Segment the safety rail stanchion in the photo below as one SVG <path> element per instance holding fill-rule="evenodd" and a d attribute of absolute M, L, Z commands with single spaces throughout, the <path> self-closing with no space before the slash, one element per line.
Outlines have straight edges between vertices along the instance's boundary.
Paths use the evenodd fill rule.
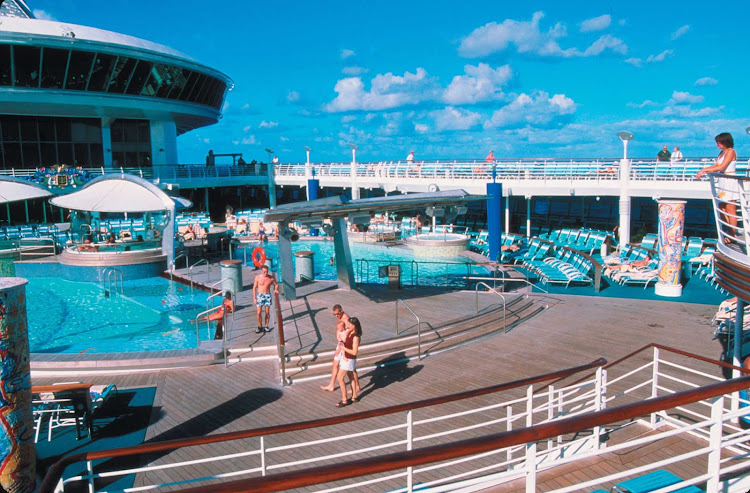
<path fill-rule="evenodd" d="M 221 308 L 221 304 L 220 306 L 213 307 L 202 312 L 197 315 L 195 320 L 196 326 L 196 348 L 200 346 L 199 326 L 200 324 L 201 318 L 205 318 L 206 323 L 209 330 L 209 339 L 210 337 L 210 322 L 208 319 L 209 314 L 217 311 Z"/>
<path fill-rule="evenodd" d="M 172 259 L 169 272 L 170 274 L 170 281 L 173 280 L 173 273 L 175 269 L 176 265 L 176 261 L 181 258 L 185 258 L 187 267 L 189 264 L 189 259 L 187 253 L 181 253 Z"/>
<path fill-rule="evenodd" d="M 278 293 L 274 293 L 276 310 L 276 320 L 278 332 L 278 354 L 281 370 L 281 382 L 282 386 L 286 386 L 288 384 L 286 376 L 285 365 L 286 361 L 285 348 L 285 339 L 283 327 L 283 318 Z"/>
<path fill-rule="evenodd" d="M 494 293 L 502 298 L 503 302 L 503 324 L 504 332 L 507 333 L 508 331 L 506 317 L 506 297 L 494 289 L 484 282 L 480 282 L 475 285 L 475 310 L 477 315 L 479 314 L 478 301 L 478 290 L 480 286 L 486 287 L 489 291 Z"/>
<path fill-rule="evenodd" d="M 422 357 L 421 350 L 421 322 L 420 318 L 408 305 L 403 299 L 397 299 L 395 306 L 395 315 L 396 335 L 400 335 L 399 318 L 399 304 L 402 304 L 416 318 L 417 322 L 417 329 L 418 351 L 418 357 L 421 362 Z"/>
<path fill-rule="evenodd" d="M 651 398 L 655 398 L 658 397 L 658 387 L 659 367 L 659 363 L 660 351 L 658 347 L 654 347 L 653 352 L 652 373 Z M 655 427 L 657 421 L 657 417 L 655 412 L 650 415 L 650 423 L 652 427 Z"/>
<path fill-rule="evenodd" d="M 525 467 L 526 471 L 525 476 L 526 492 L 533 492 L 537 491 L 536 484 L 536 462 L 537 442 L 533 441 L 526 444 Z M 533 385 L 529 385 L 527 388 L 526 424 L 526 428 L 533 426 L 533 413 L 534 409 L 533 404 Z"/>
<path fill-rule="evenodd" d="M 406 426 L 407 424 L 407 445 L 406 450 L 410 452 L 413 448 L 413 410 L 409 410 L 407 413 Z M 407 475 L 407 493 L 413 493 L 413 466 L 408 466 L 406 471 Z"/>
<path fill-rule="evenodd" d="M 210 270 L 211 270 L 209 261 L 205 258 L 202 258 L 195 263 L 189 267 L 188 271 L 189 275 L 191 289 L 192 291 L 194 285 L 193 281 L 192 272 L 195 267 L 204 263 L 207 265 L 207 276 L 206 281 L 209 282 L 210 280 Z"/>

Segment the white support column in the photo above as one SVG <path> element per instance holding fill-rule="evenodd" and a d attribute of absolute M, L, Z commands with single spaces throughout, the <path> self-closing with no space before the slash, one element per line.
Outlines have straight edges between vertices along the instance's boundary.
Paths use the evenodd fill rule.
<path fill-rule="evenodd" d="M 509 210 L 510 195 L 509 195 L 505 197 L 505 224 L 504 233 L 509 235 L 510 231 L 510 208 Z"/>
<path fill-rule="evenodd" d="M 620 190 L 619 213 L 619 242 L 621 246 L 630 243 L 630 225 L 631 197 L 629 191 L 630 161 L 624 158 L 620 162 Z"/>
<path fill-rule="evenodd" d="M 525 464 L 526 474 L 525 476 L 526 480 L 525 489 L 526 493 L 536 493 L 536 459 L 537 443 L 532 441 L 526 444 Z M 533 385 L 529 385 L 527 389 L 526 426 L 529 427 L 533 426 Z"/>
<path fill-rule="evenodd" d="M 334 234 L 334 245 L 336 269 L 339 289 L 351 290 L 356 287 L 353 268 L 346 227 L 346 220 L 343 218 L 333 218 Z"/>
<path fill-rule="evenodd" d="M 111 130 L 111 124 L 114 119 L 110 118 L 101 118 L 101 129 L 103 156 L 103 166 L 106 168 L 112 168 L 112 153 Z M 91 166 L 99 163 L 90 163 Z"/>
<path fill-rule="evenodd" d="M 174 165 L 178 163 L 177 148 L 177 141 L 176 143 L 177 133 L 175 121 L 150 121 L 151 148 L 151 161 L 153 166 L 166 165 Z"/>
<path fill-rule="evenodd" d="M 531 215 L 531 203 L 532 197 L 528 196 L 526 200 L 527 201 L 526 206 L 526 226 L 527 238 L 530 238 L 531 220 L 530 213 Z"/>
<path fill-rule="evenodd" d="M 655 347 L 653 352 L 652 375 L 652 387 L 651 398 L 655 398 L 658 397 L 658 384 L 659 364 L 659 360 L 660 350 Z M 650 422 L 652 428 L 656 426 L 657 421 L 657 417 L 656 412 L 651 413 Z"/>
<path fill-rule="evenodd" d="M 721 445 L 723 430 L 723 422 L 724 396 L 716 397 L 711 406 L 711 419 L 712 423 L 709 427 L 709 443 L 710 451 L 708 455 L 707 468 L 707 472 L 710 476 L 707 482 L 707 486 L 706 491 L 719 492 L 721 465 Z"/>

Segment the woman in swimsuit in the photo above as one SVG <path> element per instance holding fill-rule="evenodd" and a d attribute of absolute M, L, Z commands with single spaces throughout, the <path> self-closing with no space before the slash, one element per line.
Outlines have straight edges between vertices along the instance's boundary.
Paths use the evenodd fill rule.
<path fill-rule="evenodd" d="M 360 343 L 362 332 L 361 324 L 357 318 L 353 317 L 347 322 L 345 322 L 347 330 L 343 332 L 339 345 L 342 351 L 342 356 L 339 362 L 339 370 L 337 375 L 337 379 L 342 395 L 342 399 L 335 405 L 338 407 L 345 407 L 353 402 L 358 402 L 360 389 L 356 367 L 356 360 Z M 348 398 L 346 385 L 344 379 L 348 375 L 350 384 L 352 391 L 352 397 Z"/>
<path fill-rule="evenodd" d="M 223 337 L 223 322 L 225 313 L 232 313 L 234 310 L 234 305 L 231 292 L 227 291 L 225 294 L 225 298 L 219 308 L 208 316 L 200 319 L 200 321 L 217 321 L 217 325 L 214 337 L 214 340 L 221 340 Z"/>
<path fill-rule="evenodd" d="M 729 234 L 733 237 L 737 236 L 737 203 L 739 199 L 737 184 L 734 180 L 720 178 L 715 182 L 718 189 L 720 202 L 719 208 L 721 209 L 724 221 L 730 228 Z M 705 167 L 696 173 L 696 178 L 700 178 L 706 173 L 713 173 L 736 174 L 736 152 L 733 147 L 734 143 L 731 134 L 725 132 L 720 134 L 715 137 L 717 147 L 721 150 L 719 155 L 712 166 Z M 724 239 L 725 243 L 731 241 L 726 236 Z"/>

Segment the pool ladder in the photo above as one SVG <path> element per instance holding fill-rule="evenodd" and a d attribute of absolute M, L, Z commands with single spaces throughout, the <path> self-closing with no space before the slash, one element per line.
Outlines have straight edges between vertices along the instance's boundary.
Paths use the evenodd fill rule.
<path fill-rule="evenodd" d="M 111 267 L 107 267 L 102 272 L 103 291 L 104 297 L 108 298 L 115 294 L 123 295 L 123 278 L 121 270 Z"/>

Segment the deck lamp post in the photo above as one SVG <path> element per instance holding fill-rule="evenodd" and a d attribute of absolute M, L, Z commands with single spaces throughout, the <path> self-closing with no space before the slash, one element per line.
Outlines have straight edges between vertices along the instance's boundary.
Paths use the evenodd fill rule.
<path fill-rule="evenodd" d="M 310 176 L 311 167 L 310 162 L 310 152 L 313 150 L 308 146 L 303 146 L 306 152 L 306 163 L 305 168 L 306 172 L 306 176 Z"/>
<path fill-rule="evenodd" d="M 628 142 L 634 138 L 632 133 L 625 131 L 621 131 L 617 133 L 618 138 L 623 142 L 623 157 L 620 163 L 620 190 L 619 213 L 619 243 L 626 246 L 630 241 L 630 221 L 631 199 L 629 191 L 629 177 L 630 175 L 629 162 L 627 158 L 627 152 Z"/>
<path fill-rule="evenodd" d="M 274 152 L 271 148 L 265 148 L 265 150 L 268 154 L 268 163 L 267 168 L 269 207 L 274 209 L 276 206 L 276 192 L 272 159 L 272 156 Z"/>
<path fill-rule="evenodd" d="M 357 174 L 356 163 L 356 151 L 358 148 L 358 146 L 352 143 L 348 144 L 352 151 L 351 173 L 352 183 L 352 196 L 351 198 L 355 200 L 360 198 L 359 188 L 356 183 Z"/>

